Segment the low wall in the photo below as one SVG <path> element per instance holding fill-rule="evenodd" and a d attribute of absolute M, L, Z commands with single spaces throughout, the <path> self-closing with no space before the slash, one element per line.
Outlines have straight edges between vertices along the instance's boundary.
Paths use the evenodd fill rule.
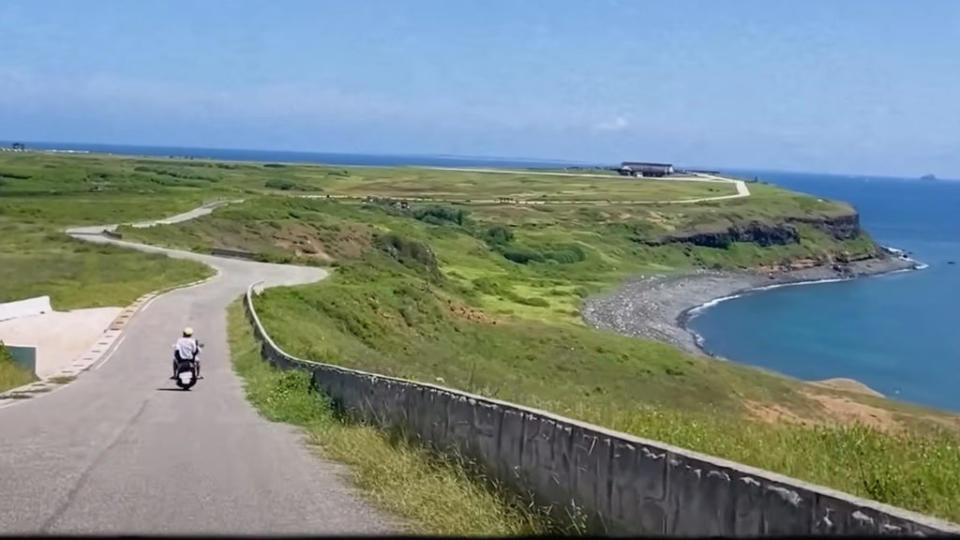
<path fill-rule="evenodd" d="M 279 368 L 309 370 L 317 387 L 330 396 L 338 409 L 386 429 L 402 429 L 417 436 L 422 443 L 439 451 L 458 451 L 515 489 L 533 493 L 538 501 L 564 513 L 574 505 L 588 516 L 591 531 L 616 534 L 753 536 L 760 535 L 861 534 L 935 535 L 960 533 L 960 526 L 732 462 L 596 426 L 535 409 L 433 385 L 379 375 L 295 358 L 282 351 L 266 333 L 254 309 L 252 285 L 243 303 L 265 358 Z"/>
<path fill-rule="evenodd" d="M 42 296 L 13 302 L 4 303 L 0 303 L 0 321 L 35 315 L 51 312 L 50 296 Z"/>
<path fill-rule="evenodd" d="M 252 260 L 257 260 L 259 256 L 255 253 L 234 249 L 215 247 L 208 250 L 211 255 Z"/>

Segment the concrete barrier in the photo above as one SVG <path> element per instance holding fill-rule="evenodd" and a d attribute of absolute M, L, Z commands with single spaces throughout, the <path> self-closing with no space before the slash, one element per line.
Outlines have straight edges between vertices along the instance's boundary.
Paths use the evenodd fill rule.
<path fill-rule="evenodd" d="M 226 248 L 215 247 L 208 250 L 211 255 L 226 257 L 237 258 L 249 260 L 258 260 L 258 254 L 246 251 Z"/>
<path fill-rule="evenodd" d="M 928 536 L 960 533 L 958 525 L 729 461 L 563 417 L 551 413 L 430 384 L 389 377 L 296 358 L 282 351 L 264 330 L 253 304 L 255 286 L 249 287 L 244 304 L 264 358 L 280 368 L 309 371 L 316 386 L 331 397 L 335 406 L 343 413 L 361 418 L 384 429 L 402 429 L 439 452 L 455 452 L 472 459 L 494 477 L 517 489 L 534 494 L 539 503 L 551 505 L 561 516 L 575 508 L 586 515 L 591 532 L 618 534 L 719 536 L 873 534 Z"/>
<path fill-rule="evenodd" d="M 42 296 L 28 299 L 0 304 L 0 321 L 41 314 L 51 312 L 50 296 Z"/>

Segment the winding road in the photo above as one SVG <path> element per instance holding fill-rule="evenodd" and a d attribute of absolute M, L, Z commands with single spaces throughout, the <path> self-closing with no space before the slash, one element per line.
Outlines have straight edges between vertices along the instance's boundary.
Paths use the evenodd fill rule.
<path fill-rule="evenodd" d="M 10 534 L 64 533 L 97 534 L 387 534 L 398 530 L 397 522 L 363 501 L 343 478 L 344 468 L 311 453 L 295 428 L 263 419 L 246 400 L 241 381 L 230 366 L 225 310 L 251 283 L 262 280 L 264 287 L 309 283 L 326 278 L 327 272 L 318 268 L 270 264 L 223 258 L 133 243 L 106 236 L 116 225 L 68 229 L 72 237 L 202 262 L 216 269 L 218 275 L 200 284 L 166 293 L 145 304 L 124 329 L 123 337 L 98 362 L 72 382 L 52 392 L 0 406 L 0 532 Z M 203 380 L 190 392 L 179 391 L 169 379 L 171 345 L 185 325 L 195 327 L 206 346 L 203 355 Z M 222 201 L 158 221 L 134 223 L 135 228 L 181 222 L 211 213 Z M 743 181 L 712 177 L 683 180 L 734 183 L 738 194 L 672 202 L 685 203 L 750 196 Z M 473 172 L 516 173 L 511 171 L 469 169 Z M 590 176 L 581 174 L 543 173 L 561 176 Z"/>
<path fill-rule="evenodd" d="M 228 259 L 120 241 L 100 234 L 108 226 L 70 229 L 71 236 L 206 263 L 217 270 L 217 276 L 201 284 L 165 293 L 140 309 L 124 330 L 124 339 L 101 361 L 62 388 L 0 409 L 0 532 L 8 534 L 67 533 L 94 534 L 387 534 L 398 530 L 397 522 L 362 500 L 344 478 L 345 468 L 311 453 L 297 428 L 263 419 L 246 400 L 241 382 L 229 360 L 225 310 L 252 282 L 263 280 L 265 287 L 313 282 L 327 277 L 322 269 Z M 193 326 L 206 346 L 203 355 L 203 380 L 190 392 L 179 391 L 170 379 L 172 343 L 184 326 Z M 210 206 L 159 222 L 180 221 L 210 212 Z"/>

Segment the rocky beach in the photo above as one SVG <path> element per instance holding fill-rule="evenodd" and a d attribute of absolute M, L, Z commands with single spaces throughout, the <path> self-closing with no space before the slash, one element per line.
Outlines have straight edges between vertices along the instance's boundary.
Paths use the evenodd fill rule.
<path fill-rule="evenodd" d="M 702 348 L 695 335 L 688 330 L 685 323 L 691 312 L 718 300 L 773 286 L 851 279 L 900 271 L 919 269 L 921 265 L 898 250 L 887 248 L 881 256 L 842 264 L 812 266 L 800 269 L 732 272 L 704 270 L 683 274 L 647 276 L 630 281 L 611 293 L 588 298 L 582 310 L 583 320 L 593 327 L 614 331 L 621 334 L 655 340 L 671 344 L 689 352 L 709 354 Z"/>

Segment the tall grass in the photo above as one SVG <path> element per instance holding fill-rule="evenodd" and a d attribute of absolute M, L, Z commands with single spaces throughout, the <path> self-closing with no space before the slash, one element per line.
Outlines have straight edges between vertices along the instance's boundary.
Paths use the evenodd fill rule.
<path fill-rule="evenodd" d="M 784 474 L 867 498 L 960 522 L 960 437 L 956 430 L 940 427 L 922 431 L 885 432 L 864 424 L 804 426 L 786 423 L 773 424 L 700 411 L 683 411 L 647 406 L 611 414 L 586 407 L 570 411 L 560 405 L 560 410 L 615 429 Z"/>
<path fill-rule="evenodd" d="M 230 349 L 235 368 L 244 380 L 248 398 L 267 419 L 301 426 L 306 432 L 311 442 L 319 447 L 324 455 L 351 466 L 354 481 L 372 502 L 404 520 L 409 532 L 448 535 L 521 535 L 548 532 L 551 527 L 545 512 L 493 483 L 476 477 L 457 461 L 437 455 L 415 445 L 396 435 L 392 436 L 369 426 L 348 422 L 334 416 L 328 398 L 312 389 L 308 373 L 297 371 L 279 371 L 261 359 L 258 347 L 238 301 L 230 307 L 228 315 Z"/>

